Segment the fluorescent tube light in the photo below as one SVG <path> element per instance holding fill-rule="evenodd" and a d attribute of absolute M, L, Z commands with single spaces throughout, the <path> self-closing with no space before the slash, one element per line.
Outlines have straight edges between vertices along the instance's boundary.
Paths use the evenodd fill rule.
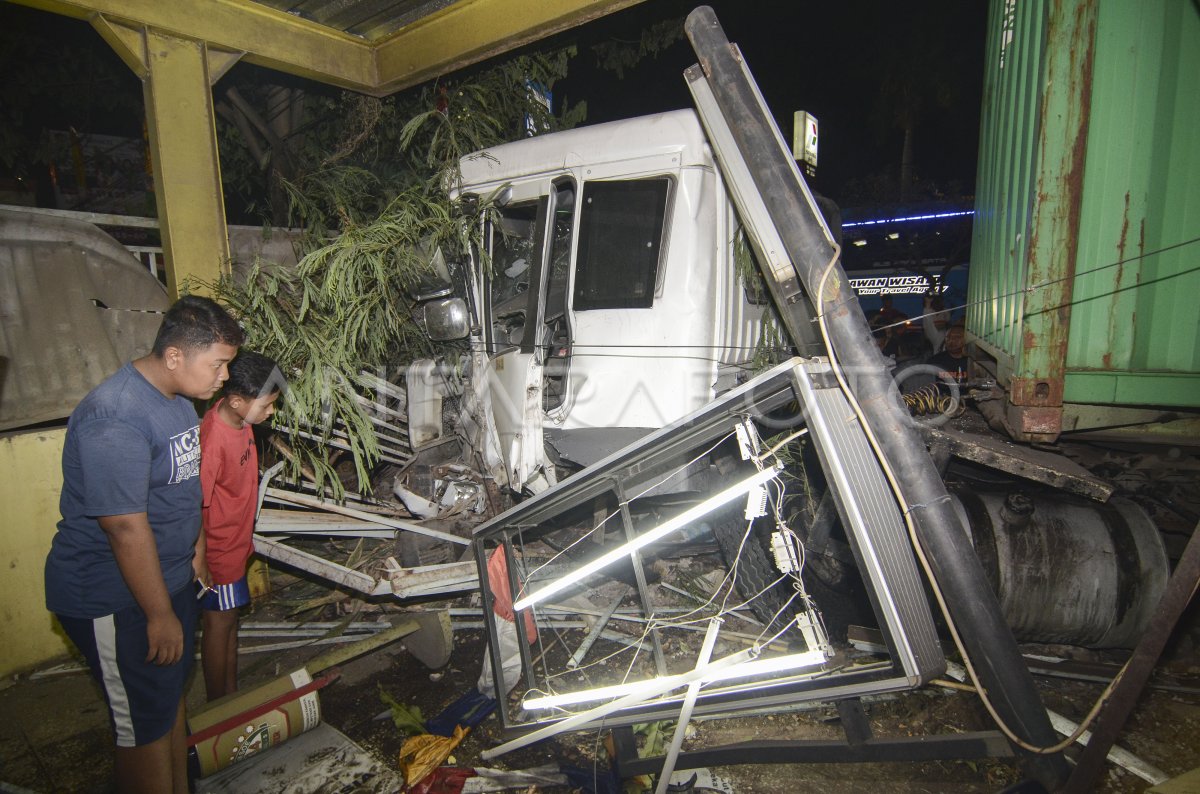
<path fill-rule="evenodd" d="M 756 486 L 776 477 L 782 469 L 780 465 L 764 469 L 712 496 L 702 502 L 590 562 L 515 601 L 513 607 L 516 612 L 525 609 L 564 589 L 620 559 L 662 538 L 671 532 L 692 522 L 719 507 L 747 493 Z"/>
<path fill-rule="evenodd" d="M 527 710 L 551 709 L 581 703 L 658 691 L 662 689 L 662 682 L 677 676 L 657 678 L 560 694 L 527 698 L 522 703 L 522 707 Z M 826 660 L 825 653 L 817 649 L 804 652 L 748 661 L 715 672 L 701 679 L 703 685 L 824 664 Z"/>
<path fill-rule="evenodd" d="M 490 760 L 500 755 L 601 719 L 614 712 L 637 705 L 641 702 L 687 685 L 693 681 L 702 679 L 729 667 L 735 667 L 756 657 L 760 649 L 755 646 L 718 659 L 708 664 L 682 674 L 653 679 L 638 683 L 646 685 L 635 692 L 598 706 L 518 737 L 508 742 L 482 752 L 481 757 L 485 760 Z"/>

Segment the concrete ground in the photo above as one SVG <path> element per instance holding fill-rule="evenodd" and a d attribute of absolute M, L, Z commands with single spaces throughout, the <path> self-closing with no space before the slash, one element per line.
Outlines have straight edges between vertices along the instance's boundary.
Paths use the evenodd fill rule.
<path fill-rule="evenodd" d="M 0 682 L 0 791 L 110 793 L 112 747 L 106 708 L 89 675 L 79 672 L 21 677 Z M 384 695 L 430 718 L 473 686 L 479 674 L 484 645 L 483 632 L 465 628 L 454 633 L 454 648 L 448 662 L 433 670 L 416 659 L 400 641 L 340 665 L 341 678 L 320 692 L 322 722 L 335 727 L 382 764 L 395 771 L 404 737 L 391 721 Z M 1021 771 L 1011 759 L 985 759 L 977 761 L 883 764 L 736 765 L 712 769 L 741 794 L 820 791 L 824 794 L 855 794 L 862 791 L 915 792 L 999 792 L 1021 780 Z M 1169 664 L 1191 682 L 1182 687 L 1147 689 L 1119 742 L 1170 778 L 1200 767 L 1200 690 L 1195 646 L 1176 648 Z M 972 694 L 925 690 L 867 706 L 867 715 L 877 736 L 903 736 L 991 729 Z M 602 773 L 608 767 L 603 734 L 568 734 L 485 763 L 478 754 L 503 740 L 494 717 L 479 725 L 454 752 L 453 765 L 470 767 L 488 765 L 520 770 L 555 762 Z M 697 722 L 685 750 L 756 740 L 836 737 L 841 734 L 833 707 L 803 713 Z M 330 646 L 307 646 L 242 657 L 242 689 L 300 668 Z M 1038 677 L 1038 685 L 1046 705 L 1073 718 L 1081 717 L 1101 690 L 1096 684 Z M 1150 783 L 1111 764 L 1099 791 L 1108 794 L 1132 794 L 1149 790 Z M 243 627 L 285 616 L 290 606 L 273 609 L 270 596 L 243 619 Z M 193 711 L 204 703 L 203 683 L 196 674 L 189 690 L 188 705 Z M 284 753 L 262 756 L 282 765 Z M 541 786 L 543 792 L 580 790 Z M 378 613 L 354 620 L 377 620 Z M 243 639 L 243 645 L 263 641 Z"/>

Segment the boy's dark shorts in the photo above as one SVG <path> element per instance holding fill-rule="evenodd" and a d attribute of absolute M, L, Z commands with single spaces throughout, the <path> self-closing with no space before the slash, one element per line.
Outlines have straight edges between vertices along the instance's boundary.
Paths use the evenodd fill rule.
<path fill-rule="evenodd" d="M 147 621 L 141 608 L 135 605 L 104 617 L 93 619 L 57 616 L 67 635 L 83 654 L 94 677 L 100 685 L 109 704 L 110 720 L 118 747 L 130 747 L 148 744 L 166 735 L 174 725 L 179 704 L 184 694 L 185 684 L 193 664 L 197 608 L 194 588 L 190 584 L 171 596 L 172 606 L 182 626 L 184 647 L 181 660 L 173 665 L 157 665 L 145 661 L 148 654 Z"/>

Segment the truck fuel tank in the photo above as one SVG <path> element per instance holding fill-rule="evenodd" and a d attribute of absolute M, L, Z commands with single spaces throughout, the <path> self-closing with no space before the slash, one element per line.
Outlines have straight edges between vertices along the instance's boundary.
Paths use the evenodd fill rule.
<path fill-rule="evenodd" d="M 1020 490 L 980 491 L 975 485 L 950 486 L 951 497 L 962 517 L 991 586 L 998 596 L 1004 616 L 1019 641 L 1070 644 L 1095 648 L 1132 648 L 1142 633 L 1165 588 L 1170 570 L 1164 544 L 1154 523 L 1138 504 L 1115 496 L 1103 504 L 1055 493 Z"/>

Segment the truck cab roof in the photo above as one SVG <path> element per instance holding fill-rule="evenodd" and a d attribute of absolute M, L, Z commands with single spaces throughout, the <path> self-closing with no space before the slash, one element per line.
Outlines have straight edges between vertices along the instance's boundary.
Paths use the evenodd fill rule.
<path fill-rule="evenodd" d="M 525 178 L 542 173 L 553 173 L 585 165 L 590 166 L 674 153 L 679 153 L 681 166 L 713 166 L 712 156 L 702 128 L 694 111 L 687 109 L 588 126 L 504 144 L 467 155 L 460 162 L 462 181 L 456 192 L 478 192 L 516 178 Z"/>

